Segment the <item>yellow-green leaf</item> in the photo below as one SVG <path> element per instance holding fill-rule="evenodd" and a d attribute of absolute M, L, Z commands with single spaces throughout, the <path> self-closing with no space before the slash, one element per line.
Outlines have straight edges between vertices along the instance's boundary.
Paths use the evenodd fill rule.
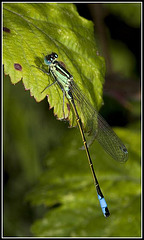
<path fill-rule="evenodd" d="M 12 83 L 14 84 L 22 80 L 24 85 L 25 89 L 30 90 L 30 94 L 38 101 L 42 101 L 47 94 L 50 107 L 54 107 L 54 114 L 63 119 L 62 103 L 63 105 L 63 94 L 60 88 L 54 85 L 52 86 L 42 93 L 41 92 L 48 84 L 52 83 L 53 79 L 31 65 L 42 67 L 44 67 L 42 53 L 45 55 L 52 52 L 56 52 L 59 56 L 58 60 L 63 61 L 65 64 L 67 69 L 73 76 L 75 81 L 92 104 L 93 104 L 98 110 L 102 102 L 102 85 L 104 81 L 105 69 L 105 63 L 103 57 L 97 55 L 97 48 L 94 36 L 94 28 L 92 22 L 81 17 L 73 4 L 51 3 L 3 3 L 3 34 L 3 48 L 4 52 L 3 57 L 4 68 L 5 74 L 9 74 Z M 65 104 L 65 115 L 69 117 L 71 124 L 74 123 L 73 114 L 71 110 L 70 113 L 67 105 L 68 101 L 66 99 Z"/>

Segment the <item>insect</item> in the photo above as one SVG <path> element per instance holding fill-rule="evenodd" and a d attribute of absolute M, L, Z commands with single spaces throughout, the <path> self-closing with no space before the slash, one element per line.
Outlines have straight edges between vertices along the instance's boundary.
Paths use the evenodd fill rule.
<path fill-rule="evenodd" d="M 105 199 L 100 187 L 99 183 L 97 179 L 93 165 L 89 151 L 89 146 L 96 138 L 108 154 L 109 154 L 116 160 L 120 162 L 125 162 L 128 158 L 128 152 L 125 146 L 105 120 L 103 118 L 85 97 L 79 88 L 74 81 L 73 77 L 66 69 L 61 62 L 57 61 L 58 55 L 53 52 L 52 53 L 44 57 L 44 62 L 48 67 L 48 72 L 42 69 L 37 67 L 41 71 L 48 75 L 50 74 L 54 80 L 52 84 L 48 85 L 42 92 L 53 85 L 57 83 L 63 93 L 63 116 L 64 114 L 64 101 L 65 97 L 67 98 L 73 108 L 76 119 L 81 135 L 83 143 L 85 149 L 89 164 L 92 174 L 98 197 L 101 208 L 104 215 L 107 218 L 110 214 Z M 86 121 L 86 129 L 92 137 L 91 143 L 87 143 L 84 131 L 82 122 L 77 109 L 77 105 L 79 110 L 81 108 L 81 114 Z"/>

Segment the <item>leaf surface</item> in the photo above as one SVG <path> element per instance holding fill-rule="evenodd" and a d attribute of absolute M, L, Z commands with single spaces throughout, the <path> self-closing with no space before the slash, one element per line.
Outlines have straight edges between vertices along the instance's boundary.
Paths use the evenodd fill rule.
<path fill-rule="evenodd" d="M 105 63 L 103 57 L 97 55 L 97 47 L 95 41 L 93 23 L 80 16 L 73 4 L 51 3 L 3 3 L 3 24 L 4 28 L 3 47 L 4 52 L 3 56 L 4 68 L 5 74 L 9 74 L 12 83 L 14 84 L 18 82 L 22 79 L 25 89 L 30 90 L 30 93 L 39 103 L 47 94 L 50 107 L 54 107 L 54 114 L 58 116 L 58 118 L 63 118 L 63 113 L 62 109 L 63 101 L 63 94 L 60 88 L 55 84 L 42 93 L 45 87 L 52 83 L 53 79 L 31 65 L 43 68 L 48 71 L 47 66 L 44 66 L 42 53 L 46 55 L 52 52 L 56 52 L 59 56 L 58 60 L 64 62 L 68 71 L 73 75 L 75 81 L 92 104 L 98 109 L 99 109 L 102 102 L 102 85 L 104 81 L 105 69 Z M 73 125 L 75 121 L 73 116 L 73 112 L 69 109 L 68 100 L 65 100 L 65 113 L 66 117 L 69 117 L 70 123 Z"/>

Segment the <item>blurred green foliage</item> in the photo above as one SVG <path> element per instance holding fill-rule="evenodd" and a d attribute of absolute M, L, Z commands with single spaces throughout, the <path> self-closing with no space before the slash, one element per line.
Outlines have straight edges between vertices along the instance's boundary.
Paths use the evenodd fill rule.
<path fill-rule="evenodd" d="M 99 181 L 106 198 L 111 214 L 110 219 L 105 219 L 102 214 L 96 194 L 86 156 L 84 151 L 78 150 L 82 145 L 80 134 L 77 128 L 69 129 L 67 123 L 56 120 L 53 115 L 53 111 L 48 109 L 48 105 L 46 101 L 40 103 L 36 103 L 33 98 L 29 98 L 29 92 L 25 91 L 21 83 L 15 86 L 10 85 L 10 81 L 7 76 L 4 82 L 4 149 L 5 171 L 8 175 L 5 191 L 4 218 L 5 236 L 29 236 L 32 234 L 28 230 L 32 221 L 34 223 L 31 229 L 34 236 L 104 236 L 140 236 L 140 194 L 141 190 L 140 185 L 140 137 L 139 126 L 131 126 L 127 129 L 121 128 L 114 129 L 129 149 L 129 161 L 125 164 L 120 164 L 111 159 L 103 150 L 98 143 L 94 143 L 90 149 L 91 154 Z M 31 207 L 30 203 L 36 207 Z"/>
<path fill-rule="evenodd" d="M 135 61 L 136 61 L 134 56 L 132 52 L 128 49 L 126 45 L 121 42 L 113 40 L 111 40 L 109 51 L 110 49 L 110 52 L 113 69 L 116 72 L 123 73 L 123 76 L 126 77 L 135 77 Z"/>
<path fill-rule="evenodd" d="M 136 2 L 134 3 L 115 3 L 117 4 L 110 3 L 106 3 L 104 4 L 107 9 L 115 15 L 118 16 L 129 25 L 133 26 L 134 27 L 139 27 L 139 26 L 141 22 L 141 3 L 136 3 Z"/>
<path fill-rule="evenodd" d="M 4 195 L 4 236 L 15 236 L 22 237 L 26 236 L 45 237 L 140 237 L 141 231 L 141 147 L 140 121 L 136 120 L 126 128 L 115 128 L 116 132 L 126 145 L 129 152 L 129 158 L 126 164 L 120 164 L 116 162 L 108 156 L 96 141 L 91 147 L 90 151 L 98 178 L 106 199 L 111 214 L 109 218 L 105 219 L 102 214 L 97 198 L 85 152 L 78 149 L 82 146 L 81 136 L 77 128 L 68 128 L 68 122 L 57 121 L 53 113 L 53 109 L 49 110 L 48 104 L 46 100 L 38 103 L 31 97 L 29 91 L 24 91 L 25 86 L 20 82 L 15 86 L 11 85 L 10 80 L 8 76 L 4 76 L 4 115 L 3 119 L 4 131 L 4 178 L 5 182 Z M 132 110 L 134 116 L 140 116 L 140 102 L 132 101 Z M 121 71 L 126 69 L 127 60 L 124 65 L 122 57 L 120 62 L 115 63 L 117 70 L 120 63 Z M 36 77 L 42 81 L 42 87 L 47 81 L 43 74 L 37 73 Z M 39 49 L 39 54 L 44 50 Z"/>

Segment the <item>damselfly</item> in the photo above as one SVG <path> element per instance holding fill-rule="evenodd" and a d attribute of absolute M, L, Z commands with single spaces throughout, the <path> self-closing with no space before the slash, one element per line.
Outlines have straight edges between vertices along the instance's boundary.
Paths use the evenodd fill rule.
<path fill-rule="evenodd" d="M 103 213 L 105 217 L 108 217 L 110 214 L 105 200 L 99 185 L 94 169 L 92 161 L 90 155 L 87 142 L 85 137 L 84 130 L 88 132 L 92 137 L 92 141 L 96 138 L 105 150 L 116 160 L 121 162 L 125 162 L 128 158 L 128 152 L 126 148 L 121 141 L 108 124 L 102 117 L 85 97 L 74 81 L 72 76 L 66 69 L 61 62 L 57 61 L 58 55 L 53 52 L 51 54 L 44 57 L 44 63 L 49 67 L 47 72 L 43 69 L 36 67 L 48 75 L 50 74 L 53 78 L 54 82 L 46 87 L 42 92 L 54 84 L 58 84 L 63 93 L 63 115 L 64 113 L 64 100 L 66 96 L 67 100 L 71 103 L 82 138 L 84 146 L 87 156 L 90 168 L 91 168 L 93 178 L 101 208 Z M 85 127 L 83 129 L 83 124 L 82 119 L 86 119 L 85 123 Z M 81 118 L 80 117 L 77 109 L 80 109 Z"/>

